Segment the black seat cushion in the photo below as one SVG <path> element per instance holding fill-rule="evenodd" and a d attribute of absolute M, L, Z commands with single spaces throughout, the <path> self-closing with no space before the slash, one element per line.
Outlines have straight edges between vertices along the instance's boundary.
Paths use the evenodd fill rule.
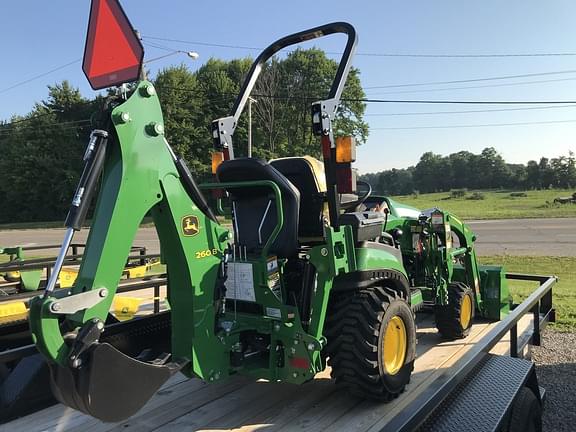
<path fill-rule="evenodd" d="M 298 234 L 300 199 L 300 193 L 293 184 L 277 170 L 265 161 L 253 158 L 240 158 L 223 162 L 218 168 L 216 176 L 219 182 L 240 182 L 245 181 L 268 180 L 273 182 L 280 188 L 284 218 L 283 227 L 268 252 L 282 258 L 288 258 L 298 253 Z M 235 207 L 236 218 L 235 223 L 237 228 L 236 237 L 236 243 L 246 247 L 249 253 L 260 252 L 277 224 L 277 215 L 276 204 L 273 191 L 268 187 L 244 187 L 242 188 L 232 188 L 228 190 Z M 259 237 L 259 227 L 262 222 L 262 226 Z"/>
<path fill-rule="evenodd" d="M 270 164 L 280 172 L 299 190 L 301 198 L 300 205 L 300 220 L 298 233 L 299 237 L 314 238 L 323 236 L 323 227 L 324 221 L 323 212 L 326 199 L 326 193 L 320 191 L 314 174 L 309 162 L 304 158 L 287 158 L 274 160 Z"/>

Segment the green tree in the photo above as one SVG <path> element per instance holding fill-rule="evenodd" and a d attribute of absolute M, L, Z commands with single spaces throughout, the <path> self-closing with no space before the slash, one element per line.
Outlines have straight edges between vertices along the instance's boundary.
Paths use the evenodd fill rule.
<path fill-rule="evenodd" d="M 160 99 L 163 112 L 166 138 L 178 155 L 184 158 L 193 172 L 201 173 L 205 171 L 209 160 L 209 150 L 207 146 L 209 136 L 209 128 L 202 112 L 203 106 L 202 102 L 203 96 L 195 75 L 183 65 L 166 68 L 159 72 L 154 82 Z"/>
<path fill-rule="evenodd" d="M 292 52 L 284 59 L 274 59 L 266 65 L 257 84 L 255 97 L 259 102 L 254 105 L 257 120 L 264 126 L 258 126 L 264 136 L 264 143 L 275 156 L 289 156 L 307 154 L 319 157 L 321 150 L 316 138 L 312 136 L 310 109 L 312 102 L 326 98 L 337 71 L 338 64 L 335 60 L 329 59 L 323 51 L 316 48 L 310 49 L 298 49 Z M 359 144 L 365 143 L 368 135 L 368 125 L 363 119 L 366 104 L 360 100 L 366 97 L 360 82 L 358 69 L 352 68 L 343 91 L 341 104 L 334 123 L 335 136 L 351 135 L 355 136 Z"/>
<path fill-rule="evenodd" d="M 459 189 L 469 187 L 471 180 L 471 169 L 473 164 L 474 156 L 471 152 L 465 151 L 461 151 L 449 155 L 448 158 L 449 158 L 452 172 L 452 181 L 451 188 L 455 188 Z"/>
<path fill-rule="evenodd" d="M 510 178 L 510 172 L 502 156 L 492 147 L 488 147 L 483 150 L 480 155 L 478 161 L 478 166 L 480 173 L 480 177 L 481 181 L 478 187 L 483 188 L 494 188 L 507 186 Z"/>
<path fill-rule="evenodd" d="M 78 180 L 82 166 L 82 157 L 91 128 L 89 118 L 94 104 L 82 98 L 78 90 L 65 81 L 49 87 L 49 94 L 46 100 L 36 104 L 31 113 L 21 120 L 26 120 L 0 129 L 0 150 L 2 154 L 0 161 L 0 195 L 2 202 L 0 209 L 0 221 L 63 220 Z"/>
<path fill-rule="evenodd" d="M 414 183 L 418 191 L 425 193 L 431 192 L 442 191 L 440 178 L 443 174 L 442 169 L 443 164 L 442 161 L 442 156 L 430 152 L 426 152 L 421 157 L 414 170 Z"/>

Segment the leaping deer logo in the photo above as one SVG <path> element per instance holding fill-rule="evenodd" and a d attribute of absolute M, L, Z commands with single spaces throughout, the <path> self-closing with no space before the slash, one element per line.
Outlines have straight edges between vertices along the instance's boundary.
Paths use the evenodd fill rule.
<path fill-rule="evenodd" d="M 185 216 L 182 220 L 182 226 L 183 234 L 186 236 L 193 236 L 199 233 L 199 222 L 197 217 L 192 215 L 190 216 Z"/>

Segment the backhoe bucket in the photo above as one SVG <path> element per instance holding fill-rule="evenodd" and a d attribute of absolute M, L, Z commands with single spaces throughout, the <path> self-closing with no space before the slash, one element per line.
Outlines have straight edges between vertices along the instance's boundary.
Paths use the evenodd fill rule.
<path fill-rule="evenodd" d="M 105 343 L 97 343 L 83 356 L 83 364 L 77 368 L 63 367 L 56 365 L 51 365 L 51 384 L 54 395 L 61 403 L 97 418 L 105 422 L 115 422 L 123 420 L 131 416 L 144 406 L 148 401 L 169 378 L 186 364 L 173 362 L 161 364 L 159 359 L 152 362 L 146 362 L 127 356 L 109 344 Z"/>

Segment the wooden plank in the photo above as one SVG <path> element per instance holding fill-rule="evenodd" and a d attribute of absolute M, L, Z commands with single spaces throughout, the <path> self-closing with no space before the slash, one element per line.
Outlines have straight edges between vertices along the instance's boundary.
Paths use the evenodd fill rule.
<path fill-rule="evenodd" d="M 249 415 L 255 415 L 259 410 L 267 408 L 269 399 L 273 396 L 275 384 L 262 381 L 258 381 L 244 385 L 233 392 L 227 394 L 222 397 L 200 407 L 168 423 L 157 429 L 159 431 L 168 431 L 172 432 L 196 430 L 200 430 L 210 424 L 218 424 L 222 422 L 226 422 L 227 417 L 238 411 L 244 411 Z"/>
<path fill-rule="evenodd" d="M 157 430 L 163 426 L 192 412 L 201 411 L 205 411 L 205 407 L 248 385 L 250 381 L 242 376 L 237 379 L 233 379 L 215 384 L 204 384 L 200 389 L 196 388 L 183 389 L 183 392 L 174 393 L 170 398 L 170 402 L 158 404 L 155 408 L 139 414 L 125 421 L 116 424 L 108 430 L 113 431 L 148 431 Z M 79 432 L 84 430 L 78 429 Z"/>
<path fill-rule="evenodd" d="M 345 391 L 341 389 L 334 392 L 327 398 L 321 400 L 277 429 L 273 428 L 273 430 L 285 431 L 289 430 L 310 431 L 317 431 L 326 429 L 338 419 L 344 417 L 361 402 L 358 398 L 353 397 Z"/>
<path fill-rule="evenodd" d="M 284 395 L 280 402 L 265 410 L 261 410 L 248 421 L 238 423 L 229 430 L 236 432 L 246 432 L 265 428 L 267 432 L 275 431 L 287 424 L 291 424 L 294 420 L 310 407 L 315 406 L 321 401 L 328 399 L 337 391 L 338 391 L 334 383 L 324 371 L 323 376 L 317 378 L 312 382 L 303 385 L 301 391 L 287 391 L 284 384 L 276 384 L 280 393 Z"/>

